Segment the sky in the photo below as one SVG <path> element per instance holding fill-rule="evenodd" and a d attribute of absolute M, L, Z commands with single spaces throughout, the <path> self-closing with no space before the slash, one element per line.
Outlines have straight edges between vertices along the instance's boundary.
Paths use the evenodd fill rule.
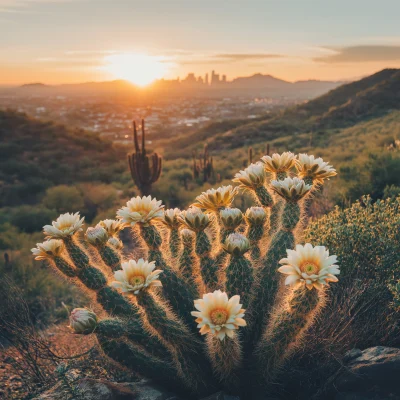
<path fill-rule="evenodd" d="M 215 70 L 231 79 L 256 73 L 270 74 L 289 81 L 310 79 L 333 80 L 355 79 L 388 67 L 400 68 L 400 0 L 175 0 L 0 0 L 0 84 L 19 84 L 33 82 L 41 82 L 50 84 L 130 78 L 144 81 L 162 77 L 168 79 L 183 77 L 190 72 L 200 75 Z"/>

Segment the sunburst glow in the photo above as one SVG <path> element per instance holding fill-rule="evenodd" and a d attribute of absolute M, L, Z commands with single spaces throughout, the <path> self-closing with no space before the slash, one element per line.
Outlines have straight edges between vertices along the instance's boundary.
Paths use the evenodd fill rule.
<path fill-rule="evenodd" d="M 104 60 L 104 69 L 117 79 L 124 79 L 140 86 L 145 86 L 160 78 L 164 77 L 169 68 L 169 64 L 161 57 L 152 56 L 144 54 L 126 53 L 114 54 L 106 56 Z"/>

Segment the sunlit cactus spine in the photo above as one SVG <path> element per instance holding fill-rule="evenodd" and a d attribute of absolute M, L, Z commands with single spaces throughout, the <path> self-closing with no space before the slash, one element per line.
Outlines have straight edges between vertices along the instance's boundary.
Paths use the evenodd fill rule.
<path fill-rule="evenodd" d="M 336 258 L 324 247 L 301 244 L 304 208 L 313 191 L 336 172 L 329 164 L 308 155 L 297 157 L 291 153 L 267 156 L 238 173 L 233 180 L 240 186 L 226 186 L 206 191 L 199 195 L 188 210 L 165 210 L 161 202 L 149 196 L 135 197 L 117 211 L 117 220 L 104 220 L 81 236 L 83 220 L 78 213 L 61 215 L 54 223 L 43 228 L 48 240 L 31 249 L 37 260 L 46 260 L 59 273 L 89 293 L 94 302 L 93 309 L 77 309 L 71 314 L 70 329 L 77 334 L 95 334 L 104 353 L 118 363 L 152 379 L 170 389 L 189 398 L 201 398 L 220 390 L 249 399 L 267 399 L 273 392 L 282 369 L 304 338 L 304 334 L 329 300 L 326 285 L 338 281 L 339 269 Z M 131 259 L 125 259 L 122 252 L 123 244 L 117 234 L 123 229 L 129 229 L 141 238 L 146 254 L 143 259 L 133 254 Z M 240 190 L 245 190 L 252 195 L 256 205 L 246 210 L 232 208 L 233 200 Z"/>
<path fill-rule="evenodd" d="M 145 144 L 145 124 L 143 119 L 142 121 L 141 127 L 142 133 L 141 137 L 142 145 L 140 148 L 136 124 L 135 120 L 133 123 L 133 135 L 135 151 L 129 154 L 128 155 L 128 161 L 132 178 L 143 196 L 150 195 L 152 186 L 160 177 L 162 169 L 162 159 L 156 152 L 149 156 L 146 151 Z"/>

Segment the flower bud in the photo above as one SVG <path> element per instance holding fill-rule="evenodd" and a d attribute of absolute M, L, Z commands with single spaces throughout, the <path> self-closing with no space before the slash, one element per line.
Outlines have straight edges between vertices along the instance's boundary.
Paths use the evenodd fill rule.
<path fill-rule="evenodd" d="M 233 230 L 237 228 L 242 222 L 243 218 L 243 214 L 242 213 L 239 209 L 235 208 L 226 208 L 228 209 L 221 210 L 220 213 L 220 217 L 223 225 L 225 229 L 229 230 Z"/>
<path fill-rule="evenodd" d="M 164 215 L 162 219 L 161 220 L 168 228 L 173 229 L 178 229 L 180 225 L 180 221 L 178 218 L 181 212 L 181 210 L 177 208 L 173 208 L 175 209 L 168 209 L 164 211 Z"/>
<path fill-rule="evenodd" d="M 244 170 L 242 170 L 234 176 L 233 182 L 238 182 L 243 189 L 255 189 L 264 185 L 266 179 L 266 175 L 265 170 L 263 164 L 259 162 L 260 163 L 251 164 Z"/>
<path fill-rule="evenodd" d="M 227 238 L 222 246 L 226 252 L 227 252 L 232 255 L 237 257 L 242 255 L 247 252 L 250 248 L 250 243 L 248 239 L 243 235 L 238 233 L 231 233 Z"/>
<path fill-rule="evenodd" d="M 91 310 L 87 308 L 75 308 L 71 313 L 69 318 L 70 322 L 69 328 L 73 330 L 77 334 L 88 334 L 93 332 L 97 325 L 97 317 L 95 313 Z"/>
<path fill-rule="evenodd" d="M 198 232 L 202 231 L 207 228 L 211 221 L 208 215 L 202 212 L 199 208 L 195 207 L 190 207 L 187 211 L 183 211 L 178 218 L 186 227 L 194 231 Z"/>
<path fill-rule="evenodd" d="M 108 236 L 107 232 L 104 228 L 100 226 L 95 226 L 97 227 L 89 227 L 86 232 L 85 235 L 87 241 L 94 246 L 101 246 L 105 245 L 109 237 Z"/>
<path fill-rule="evenodd" d="M 247 210 L 245 216 L 246 222 L 250 225 L 264 225 L 266 221 L 267 216 L 266 212 L 263 207 L 252 207 L 248 209 Z"/>
<path fill-rule="evenodd" d="M 107 243 L 111 246 L 118 250 L 121 250 L 123 248 L 123 244 L 121 240 L 115 237 L 112 237 L 108 239 Z"/>
<path fill-rule="evenodd" d="M 289 202 L 296 202 L 302 199 L 306 195 L 308 194 L 312 187 L 311 185 L 307 185 L 302 179 L 296 178 L 287 178 L 283 180 L 279 181 L 275 180 L 271 181 L 271 185 L 273 190 L 279 195 Z"/>

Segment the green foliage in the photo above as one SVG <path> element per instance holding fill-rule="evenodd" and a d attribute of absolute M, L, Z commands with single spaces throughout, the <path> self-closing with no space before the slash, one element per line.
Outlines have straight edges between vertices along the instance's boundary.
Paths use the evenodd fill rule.
<path fill-rule="evenodd" d="M 69 212 L 76 212 L 82 209 L 84 205 L 84 200 L 82 194 L 76 187 L 72 186 L 62 185 L 58 185 L 50 188 L 46 190 L 45 196 L 43 197 L 42 202 L 48 209 L 56 210 L 58 214 Z"/>

